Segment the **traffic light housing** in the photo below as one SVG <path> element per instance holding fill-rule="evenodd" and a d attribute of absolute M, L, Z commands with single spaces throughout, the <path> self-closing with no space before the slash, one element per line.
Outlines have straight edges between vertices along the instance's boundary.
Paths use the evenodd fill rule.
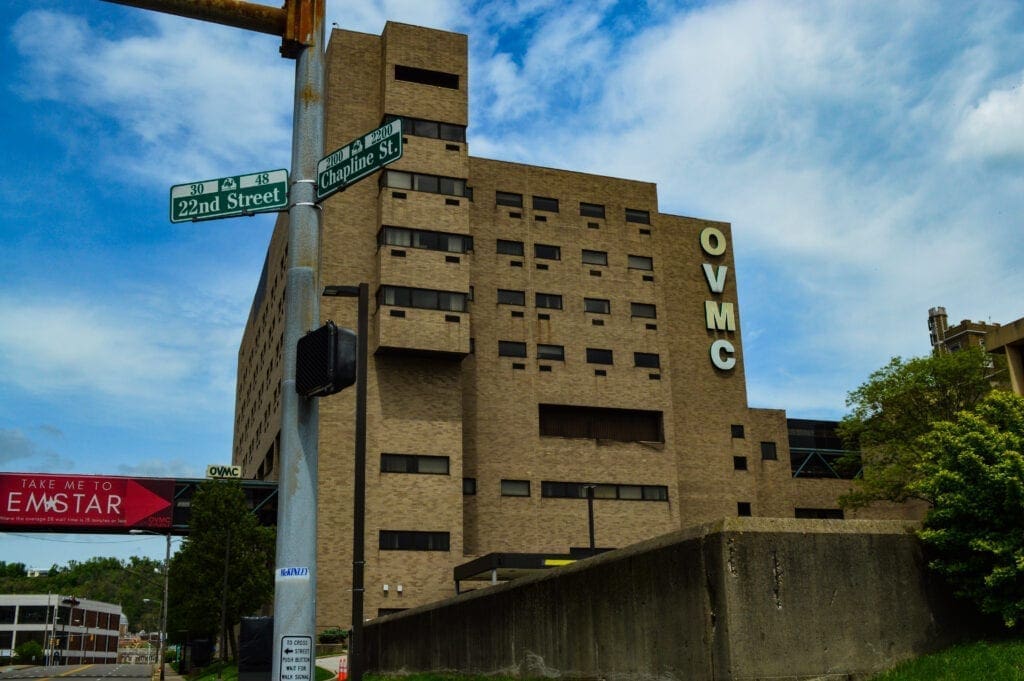
<path fill-rule="evenodd" d="M 296 375 L 296 392 L 305 397 L 321 397 L 334 394 L 354 384 L 356 379 L 357 347 L 357 336 L 351 329 L 337 327 L 332 321 L 328 321 L 325 325 L 306 334 L 297 342 Z"/>

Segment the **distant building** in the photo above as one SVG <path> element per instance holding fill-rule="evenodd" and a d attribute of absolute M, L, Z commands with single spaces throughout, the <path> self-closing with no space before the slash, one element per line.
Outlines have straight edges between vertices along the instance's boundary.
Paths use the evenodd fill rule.
<path fill-rule="evenodd" d="M 949 326 L 946 309 L 940 306 L 929 309 L 928 325 L 933 354 L 948 352 L 954 352 L 962 349 L 978 347 L 986 349 L 986 335 L 1001 327 L 997 324 L 964 320 L 954 326 Z"/>
<path fill-rule="evenodd" d="M 989 352 L 1005 355 L 1012 390 L 1019 395 L 1024 395 L 1024 318 L 1020 318 L 991 332 L 986 339 L 986 345 Z"/>
<path fill-rule="evenodd" d="M 47 664 L 111 664 L 117 661 L 119 629 L 122 616 L 121 606 L 98 601 L 54 594 L 31 594 L 27 595 L 0 595 L 0 657 L 10 657 L 18 646 L 29 641 L 36 641 L 43 649 Z"/>

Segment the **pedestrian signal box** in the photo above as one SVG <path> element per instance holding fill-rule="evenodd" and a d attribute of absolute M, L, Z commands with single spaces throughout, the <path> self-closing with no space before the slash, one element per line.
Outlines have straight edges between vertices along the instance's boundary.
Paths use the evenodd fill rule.
<path fill-rule="evenodd" d="M 351 329 L 337 327 L 332 321 L 328 321 L 325 325 L 306 334 L 297 342 L 296 375 L 296 392 L 305 397 L 321 397 L 334 394 L 354 384 L 356 379 L 357 336 Z"/>

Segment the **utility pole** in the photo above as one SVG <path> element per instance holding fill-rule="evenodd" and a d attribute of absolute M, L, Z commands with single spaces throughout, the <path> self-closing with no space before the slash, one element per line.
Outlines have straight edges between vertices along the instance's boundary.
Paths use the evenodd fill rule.
<path fill-rule="evenodd" d="M 273 679 L 281 679 L 281 658 L 287 648 L 294 669 L 288 672 L 292 681 L 314 681 L 313 640 L 315 631 L 318 432 L 318 399 L 298 396 L 295 389 L 296 343 L 308 331 L 319 326 L 319 257 L 320 207 L 316 202 L 317 164 L 323 154 L 324 86 L 324 32 L 325 0 L 286 0 L 283 9 L 237 0 L 110 0 L 107 1 L 226 25 L 282 37 L 281 55 L 296 60 L 290 197 L 287 275 L 283 353 L 281 448 L 279 486 L 282 491 L 278 512 L 275 582 Z"/>

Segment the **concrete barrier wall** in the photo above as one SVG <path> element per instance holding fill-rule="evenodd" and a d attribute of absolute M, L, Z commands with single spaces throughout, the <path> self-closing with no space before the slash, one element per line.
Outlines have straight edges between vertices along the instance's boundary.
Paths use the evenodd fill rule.
<path fill-rule="evenodd" d="M 366 669 L 381 672 L 456 670 L 469 673 L 503 673 L 528 678 L 552 677 L 679 680 L 857 678 L 886 668 L 896 661 L 936 649 L 965 633 L 973 621 L 955 612 L 943 590 L 928 576 L 914 524 L 884 521 L 835 521 L 734 518 L 685 530 L 538 575 L 478 590 L 429 606 L 374 620 L 365 627 Z"/>

